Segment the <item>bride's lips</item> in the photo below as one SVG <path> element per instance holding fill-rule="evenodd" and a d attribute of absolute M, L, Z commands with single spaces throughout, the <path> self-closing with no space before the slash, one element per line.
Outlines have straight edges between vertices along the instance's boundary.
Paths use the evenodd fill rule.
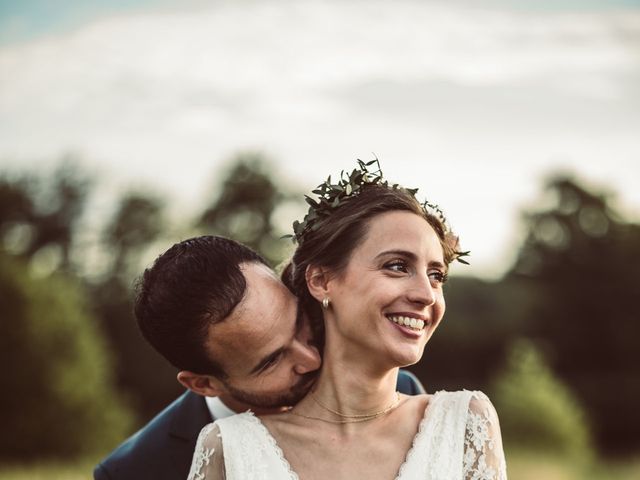
<path fill-rule="evenodd" d="M 418 338 L 422 335 L 424 331 L 429 325 L 428 319 L 421 315 L 413 313 L 403 312 L 399 313 L 386 314 L 387 319 L 400 331 L 407 336 L 414 338 Z"/>

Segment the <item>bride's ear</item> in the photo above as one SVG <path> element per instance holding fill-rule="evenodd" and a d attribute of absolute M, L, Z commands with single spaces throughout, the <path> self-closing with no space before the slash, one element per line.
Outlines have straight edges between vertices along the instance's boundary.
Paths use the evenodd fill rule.
<path fill-rule="evenodd" d="M 330 278 L 329 272 L 324 268 L 317 266 L 310 265 L 306 268 L 305 277 L 308 290 L 313 297 L 320 302 L 325 298 L 329 296 L 328 285 Z"/>

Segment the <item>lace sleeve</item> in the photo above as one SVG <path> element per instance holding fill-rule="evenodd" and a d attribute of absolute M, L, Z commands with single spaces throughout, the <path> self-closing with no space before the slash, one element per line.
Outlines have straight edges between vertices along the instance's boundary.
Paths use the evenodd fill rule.
<path fill-rule="evenodd" d="M 219 427 L 216 424 L 212 423 L 205 426 L 200 433 L 196 445 L 188 478 L 188 480 L 225 480 L 225 471 L 223 450 Z"/>
<path fill-rule="evenodd" d="M 507 480 L 506 465 L 502 444 L 500 429 L 497 414 L 488 397 L 481 392 L 475 392 L 469 403 L 469 408 L 464 441 L 464 480 Z"/>

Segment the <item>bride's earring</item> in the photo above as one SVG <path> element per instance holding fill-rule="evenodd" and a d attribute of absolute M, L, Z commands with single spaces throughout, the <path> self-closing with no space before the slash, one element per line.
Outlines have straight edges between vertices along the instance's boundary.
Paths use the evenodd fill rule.
<path fill-rule="evenodd" d="M 328 297 L 324 297 L 322 301 L 322 305 L 324 309 L 328 309 L 330 304 L 330 299 Z"/>

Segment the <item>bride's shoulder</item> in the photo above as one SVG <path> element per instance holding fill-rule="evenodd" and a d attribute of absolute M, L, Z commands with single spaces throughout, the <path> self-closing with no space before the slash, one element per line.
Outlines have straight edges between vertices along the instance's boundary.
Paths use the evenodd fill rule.
<path fill-rule="evenodd" d="M 469 391 L 465 390 L 455 391 L 449 391 L 441 390 L 434 393 L 428 393 L 416 395 L 404 395 L 404 403 L 419 411 L 424 411 L 433 407 L 437 404 L 460 403 L 469 404 L 472 402 L 489 400 L 481 391 Z"/>
<path fill-rule="evenodd" d="M 460 409 L 465 409 L 472 413 L 482 414 L 488 417 L 497 417 L 495 409 L 489 398 L 484 392 L 477 390 L 473 391 L 469 390 L 449 391 L 442 390 L 436 392 L 430 396 L 429 405 L 434 406 L 437 404 L 449 407 L 457 404 Z"/>
<path fill-rule="evenodd" d="M 203 471 L 211 464 L 215 463 L 216 465 L 222 463 L 222 442 L 219 427 L 215 421 L 204 426 L 201 430 L 198 436 L 195 447 L 190 470 L 187 480 L 192 480 L 200 478 L 205 478 Z"/>
<path fill-rule="evenodd" d="M 198 436 L 196 443 L 198 446 L 203 447 L 209 449 L 217 445 L 220 441 L 220 430 L 217 422 L 212 422 L 205 425 L 201 430 Z"/>
<path fill-rule="evenodd" d="M 425 394 L 410 395 L 400 394 L 401 402 L 403 404 L 409 405 L 414 407 L 418 407 L 422 406 L 423 408 L 427 406 L 431 400 L 434 394 L 424 393 Z"/>
<path fill-rule="evenodd" d="M 498 425 L 498 416 L 496 410 L 488 396 L 484 392 L 480 391 L 461 390 L 452 392 L 442 391 L 434 393 L 434 398 L 437 402 L 432 401 L 433 404 L 437 403 L 442 406 L 445 410 L 456 411 L 460 413 L 466 412 L 468 422 L 480 421 Z"/>
<path fill-rule="evenodd" d="M 468 397 L 468 408 L 470 412 L 475 413 L 481 413 L 488 416 L 496 416 L 495 409 L 490 399 L 484 392 L 480 391 L 469 391 L 465 390 L 461 392 L 464 392 Z"/>
<path fill-rule="evenodd" d="M 465 390 L 451 391 L 441 390 L 436 392 L 432 395 L 433 399 L 438 398 L 456 399 L 466 401 L 471 405 L 478 406 L 482 406 L 491 405 L 491 402 L 486 394 L 479 390 Z"/>
<path fill-rule="evenodd" d="M 240 424 L 245 424 L 255 422 L 255 417 L 252 412 L 248 411 L 249 412 L 240 413 L 223 418 L 217 419 L 213 422 L 206 424 L 201 430 L 197 441 L 210 445 L 218 443 L 224 431 L 236 427 Z"/>
<path fill-rule="evenodd" d="M 252 432 L 260 427 L 260 420 L 256 417 L 254 413 L 249 410 L 245 412 L 235 414 L 221 419 L 217 419 L 213 424 L 214 427 L 221 436 L 228 436 L 230 432 L 236 432 L 238 433 L 247 431 Z"/>
<path fill-rule="evenodd" d="M 216 422 L 212 422 L 205 425 L 201 430 L 198 437 L 198 440 L 204 441 L 208 438 L 217 436 L 219 430 L 218 426 Z"/>
<path fill-rule="evenodd" d="M 468 409 L 471 418 L 481 418 L 486 421 L 496 424 L 498 423 L 498 415 L 495 408 L 487 395 L 480 391 L 473 391 L 469 400 Z"/>
<path fill-rule="evenodd" d="M 402 415 L 409 415 L 416 418 L 418 421 L 422 419 L 428 409 L 434 394 L 424 393 L 426 394 L 410 395 L 402 395 L 401 405 L 404 412 Z"/>

